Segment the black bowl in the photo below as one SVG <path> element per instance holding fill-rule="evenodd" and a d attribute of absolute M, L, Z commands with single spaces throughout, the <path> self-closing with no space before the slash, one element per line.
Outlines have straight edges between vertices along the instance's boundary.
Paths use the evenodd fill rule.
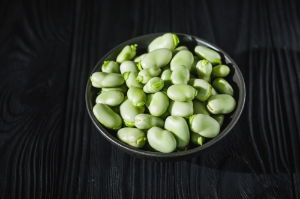
<path fill-rule="evenodd" d="M 201 153 L 202 150 L 212 146 L 226 136 L 235 125 L 237 122 L 242 112 L 244 105 L 246 96 L 245 83 L 241 72 L 234 60 L 230 57 L 221 49 L 195 36 L 180 33 L 176 33 L 180 40 L 180 45 L 185 45 L 192 51 L 196 45 L 201 45 L 209 47 L 219 52 L 222 57 L 222 62 L 231 68 L 230 76 L 226 78 L 234 88 L 235 93 L 234 97 L 237 101 L 237 106 L 234 112 L 226 116 L 219 135 L 201 146 L 194 147 L 184 151 L 179 151 L 166 154 L 158 152 L 149 151 L 141 149 L 134 148 L 120 141 L 116 136 L 116 132 L 106 128 L 99 123 L 93 114 L 92 109 L 95 104 L 95 100 L 98 89 L 92 87 L 90 80 L 88 80 L 86 88 L 86 95 L 85 97 L 87 110 L 91 119 L 98 130 L 106 139 L 121 150 L 138 157 L 160 160 L 180 159 L 184 158 L 193 157 Z M 104 56 L 99 61 L 91 72 L 91 74 L 97 71 L 101 71 L 101 64 L 106 60 L 114 60 L 123 47 L 130 44 L 138 44 L 138 50 L 137 54 L 145 53 L 149 43 L 155 38 L 165 33 L 154 33 L 136 37 L 134 38 L 122 43 L 111 50 Z"/>

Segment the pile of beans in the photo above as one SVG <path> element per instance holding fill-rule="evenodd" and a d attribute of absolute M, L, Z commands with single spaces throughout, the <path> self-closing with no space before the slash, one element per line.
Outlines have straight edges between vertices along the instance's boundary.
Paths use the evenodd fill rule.
<path fill-rule="evenodd" d="M 208 140 L 218 135 L 225 115 L 230 113 L 236 108 L 236 102 L 233 96 L 234 90 L 225 78 L 230 74 L 230 68 L 226 65 L 222 65 L 220 53 L 204 46 L 195 46 L 194 53 L 185 46 L 177 46 L 180 42 L 176 34 L 168 33 L 154 39 L 148 46 L 148 52 L 140 55 L 136 55 L 138 44 L 126 45 L 118 55 L 116 59 L 104 61 L 100 72 L 94 72 L 90 78 L 93 87 L 101 89 L 95 99 L 96 103 L 93 108 L 93 112 L 98 121 L 107 128 L 117 131 L 116 135 L 123 142 L 133 147 L 142 148 L 146 145 L 148 149 L 164 153 L 168 153 L 178 150 L 184 150 L 193 145 L 202 145 Z"/>

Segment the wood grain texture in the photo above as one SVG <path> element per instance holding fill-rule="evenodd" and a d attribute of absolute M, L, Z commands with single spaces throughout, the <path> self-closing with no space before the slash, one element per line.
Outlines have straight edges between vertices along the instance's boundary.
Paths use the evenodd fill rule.
<path fill-rule="evenodd" d="M 300 198 L 300 39 L 299 2 L 290 0 L 258 1 L 240 1 L 194 0 L 188 1 L 180 0 L 175 2 L 170 0 L 156 1 L 152 0 L 144 1 L 90 0 L 63 1 L 53 0 L 39 1 L 1 0 L 0 5 L 0 154 L 0 199 L 75 199 L 90 198 L 119 199 L 136 198 L 140 199 L 231 198 L 265 198 Z M 168 31 L 186 33 L 195 35 L 214 43 L 230 54 L 236 60 L 242 71 L 247 85 L 247 102 L 241 118 L 230 134 L 221 142 L 200 154 L 198 158 L 176 162 L 156 162 L 134 158 L 118 150 L 105 140 L 96 130 L 89 119 L 85 108 L 84 95 L 86 82 L 91 70 L 99 58 L 116 45 L 132 37 L 153 32 L 170 32 Z"/>

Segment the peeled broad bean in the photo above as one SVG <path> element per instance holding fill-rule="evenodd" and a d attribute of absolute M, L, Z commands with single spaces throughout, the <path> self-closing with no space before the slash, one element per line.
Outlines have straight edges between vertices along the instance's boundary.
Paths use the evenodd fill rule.
<path fill-rule="evenodd" d="M 99 88 L 112 87 L 116 87 L 120 86 L 124 83 L 124 79 L 121 74 L 114 73 L 98 72 L 94 72 L 90 78 L 91 82 L 93 87 Z"/>
<path fill-rule="evenodd" d="M 176 148 L 176 140 L 172 133 L 171 132 L 158 127 L 153 127 L 149 129 L 147 133 L 147 139 L 151 147 L 156 150 L 163 153 L 168 153 L 173 152 Z"/>
<path fill-rule="evenodd" d="M 97 103 L 105 104 L 111 106 L 116 106 L 122 103 L 124 99 L 124 95 L 123 92 L 119 91 L 103 91 L 97 96 L 96 100 L 96 104 Z"/>
<path fill-rule="evenodd" d="M 125 61 L 123 62 L 122 62 L 120 66 L 120 70 L 121 74 L 124 74 L 126 72 L 138 72 L 138 69 L 136 65 L 133 61 Z"/>
<path fill-rule="evenodd" d="M 157 49 L 165 48 L 170 50 L 174 50 L 177 45 L 178 45 L 179 41 L 178 35 L 170 33 L 167 33 L 163 35 L 154 39 L 149 45 L 148 47 L 148 51 L 150 52 Z"/>
<path fill-rule="evenodd" d="M 147 100 L 146 105 L 147 106 L 149 111 L 151 115 L 158 116 L 158 117 L 163 115 L 167 110 L 169 105 L 169 100 L 167 96 L 167 95 L 162 92 L 157 92 L 154 94 L 149 95 Z"/>
<path fill-rule="evenodd" d="M 192 53 L 190 51 L 186 50 L 181 50 L 175 55 L 171 61 L 170 66 L 170 68 L 172 71 L 176 69 L 176 67 L 180 66 L 184 66 L 187 67 L 188 70 L 190 70 L 194 61 L 194 57 Z"/>
<path fill-rule="evenodd" d="M 127 98 L 120 106 L 120 112 L 121 116 L 123 119 L 126 126 L 134 126 L 135 122 L 135 116 L 144 112 L 145 109 L 144 106 L 134 106 Z"/>
<path fill-rule="evenodd" d="M 120 67 L 118 63 L 114 61 L 104 61 L 101 69 L 103 71 L 101 72 L 114 73 L 119 73 L 120 71 Z"/>
<path fill-rule="evenodd" d="M 191 130 L 195 133 L 197 133 L 203 137 L 212 138 L 218 135 L 220 130 L 220 126 L 218 122 L 215 119 L 208 115 L 202 114 L 197 114 L 192 116 L 191 116 L 189 120 Z"/>
<path fill-rule="evenodd" d="M 155 93 L 161 90 L 164 86 L 164 82 L 161 78 L 157 77 L 154 77 L 152 78 L 147 82 L 143 88 L 144 92 L 147 93 Z"/>
<path fill-rule="evenodd" d="M 138 63 L 139 62 L 143 59 L 142 58 L 148 53 L 143 53 L 145 54 L 142 54 L 138 56 L 134 59 L 134 62 Z"/>
<path fill-rule="evenodd" d="M 160 72 L 161 74 L 161 69 L 159 68 L 147 68 L 149 69 L 144 69 L 139 72 L 137 77 L 137 81 L 142 83 L 145 84 L 152 78 L 156 76 L 159 76 Z"/>
<path fill-rule="evenodd" d="M 136 44 L 132 44 L 134 45 L 126 45 L 121 51 L 118 55 L 116 59 L 117 62 L 121 63 L 127 60 L 130 60 L 135 57 L 136 53 L 137 46 L 139 45 Z"/>
<path fill-rule="evenodd" d="M 222 78 L 218 78 L 213 81 L 212 85 L 219 93 L 223 94 L 227 94 L 232 96 L 234 91 L 233 90 L 232 86 L 229 83 L 229 82 Z"/>
<path fill-rule="evenodd" d="M 166 69 L 162 72 L 161 77 L 161 79 L 165 81 L 171 81 L 171 79 L 172 71 L 170 69 Z"/>
<path fill-rule="evenodd" d="M 141 88 L 134 87 L 130 87 L 127 92 L 127 96 L 131 103 L 135 106 L 141 106 L 145 105 L 147 99 L 146 95 Z"/>
<path fill-rule="evenodd" d="M 196 89 L 197 89 L 198 92 L 196 98 L 197 99 L 203 102 L 207 100 L 210 97 L 212 89 L 211 85 L 206 81 L 201 79 L 191 79 L 190 84 Z"/>
<path fill-rule="evenodd" d="M 218 95 L 211 96 L 208 100 L 207 104 L 207 108 L 211 114 L 226 114 L 230 113 L 234 110 L 236 106 L 236 102 L 234 98 L 230 95 L 224 94 L 216 94 Z"/>
<path fill-rule="evenodd" d="M 178 148 L 182 149 L 188 145 L 190 140 L 190 134 L 188 125 L 184 118 L 176 116 L 170 116 L 166 119 L 164 128 L 169 131 L 173 133 L 176 139 Z"/>
<path fill-rule="evenodd" d="M 207 47 L 203 46 L 196 46 L 194 50 L 197 55 L 200 56 L 205 59 L 214 64 L 221 64 L 221 57 L 219 53 Z"/>
<path fill-rule="evenodd" d="M 173 101 L 170 103 L 169 110 L 170 114 L 173 116 L 187 117 L 193 115 L 193 103 L 192 101 L 182 102 L 177 101 Z"/>
<path fill-rule="evenodd" d="M 210 115 L 207 109 L 206 110 L 206 105 L 204 103 L 197 100 L 194 100 L 193 103 L 193 108 L 194 114 L 201 114 Z"/>
<path fill-rule="evenodd" d="M 127 127 L 120 129 L 119 129 L 117 133 L 117 136 L 120 140 L 129 145 L 138 148 L 142 148 L 145 144 L 147 139 L 145 133 L 141 130 L 136 128 L 132 128 Z"/>
<path fill-rule="evenodd" d="M 139 82 L 137 81 L 137 77 L 138 73 L 136 72 L 125 72 L 123 75 L 126 82 L 126 84 L 128 88 L 133 87 L 141 88 L 144 86 Z"/>
<path fill-rule="evenodd" d="M 224 115 L 212 115 L 213 118 L 218 122 L 220 126 L 222 126 L 224 119 Z"/>
<path fill-rule="evenodd" d="M 150 52 L 143 57 L 140 63 L 143 69 L 150 68 L 159 68 L 165 66 L 170 62 L 172 57 L 172 53 L 170 50 L 162 48 L 163 49 L 158 49 L 151 52 Z"/>
<path fill-rule="evenodd" d="M 218 66 L 214 66 L 212 70 L 212 75 L 215 77 L 226 77 L 230 72 L 230 68 L 226 65 L 216 65 Z"/>
<path fill-rule="evenodd" d="M 197 133 L 191 132 L 191 139 L 192 143 L 193 143 L 197 145 L 201 145 L 199 146 L 203 145 L 203 144 L 205 140 L 205 138 Z"/>
<path fill-rule="evenodd" d="M 116 130 L 121 128 L 122 124 L 122 120 L 119 114 L 115 113 L 110 107 L 104 104 L 96 104 L 93 108 L 93 113 L 97 120 L 103 125 L 108 128 Z"/>
<path fill-rule="evenodd" d="M 155 126 L 159 127 L 163 127 L 164 126 L 164 122 L 161 118 L 153 116 L 154 115 L 146 114 L 139 114 L 135 116 L 135 126 L 140 129 L 147 129 L 151 128 Z"/>
<path fill-rule="evenodd" d="M 198 77 L 205 80 L 206 81 L 210 81 L 210 77 L 212 72 L 212 64 L 208 61 L 204 59 L 205 60 L 200 60 L 196 65 L 196 70 Z"/>
<path fill-rule="evenodd" d="M 171 79 L 173 84 L 187 84 L 190 78 L 190 71 L 184 66 L 176 66 L 171 75 Z"/>
<path fill-rule="evenodd" d="M 167 91 L 167 94 L 169 98 L 175 101 L 190 101 L 194 99 L 197 94 L 197 90 L 191 86 L 186 84 L 177 84 L 169 87 Z"/>

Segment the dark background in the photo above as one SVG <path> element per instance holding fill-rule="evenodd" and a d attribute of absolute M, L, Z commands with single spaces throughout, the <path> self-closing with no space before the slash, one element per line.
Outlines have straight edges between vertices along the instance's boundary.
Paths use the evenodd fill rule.
<path fill-rule="evenodd" d="M 50 199 L 113 198 L 117 199 L 138 198 L 174 198 L 178 199 L 189 198 L 213 199 L 258 198 L 270 199 L 277 198 L 289 199 L 300 198 L 300 29 L 299 6 L 297 1 L 287 0 L 264 1 L 260 0 L 244 1 L 192 0 L 170 1 L 154 1 L 78 0 L 72 1 L 50 0 L 0 0 L 0 199 Z M 228 136 L 211 148 L 204 151 L 196 159 L 174 162 L 155 162 L 147 160 L 136 159 L 116 149 L 98 133 L 87 115 L 84 99 L 85 86 L 90 72 L 99 58 L 116 45 L 135 36 L 155 32 L 169 32 L 171 31 L 196 35 L 219 46 L 235 59 L 243 73 L 246 82 L 247 96 L 245 108 L 241 118 L 236 126 Z"/>

